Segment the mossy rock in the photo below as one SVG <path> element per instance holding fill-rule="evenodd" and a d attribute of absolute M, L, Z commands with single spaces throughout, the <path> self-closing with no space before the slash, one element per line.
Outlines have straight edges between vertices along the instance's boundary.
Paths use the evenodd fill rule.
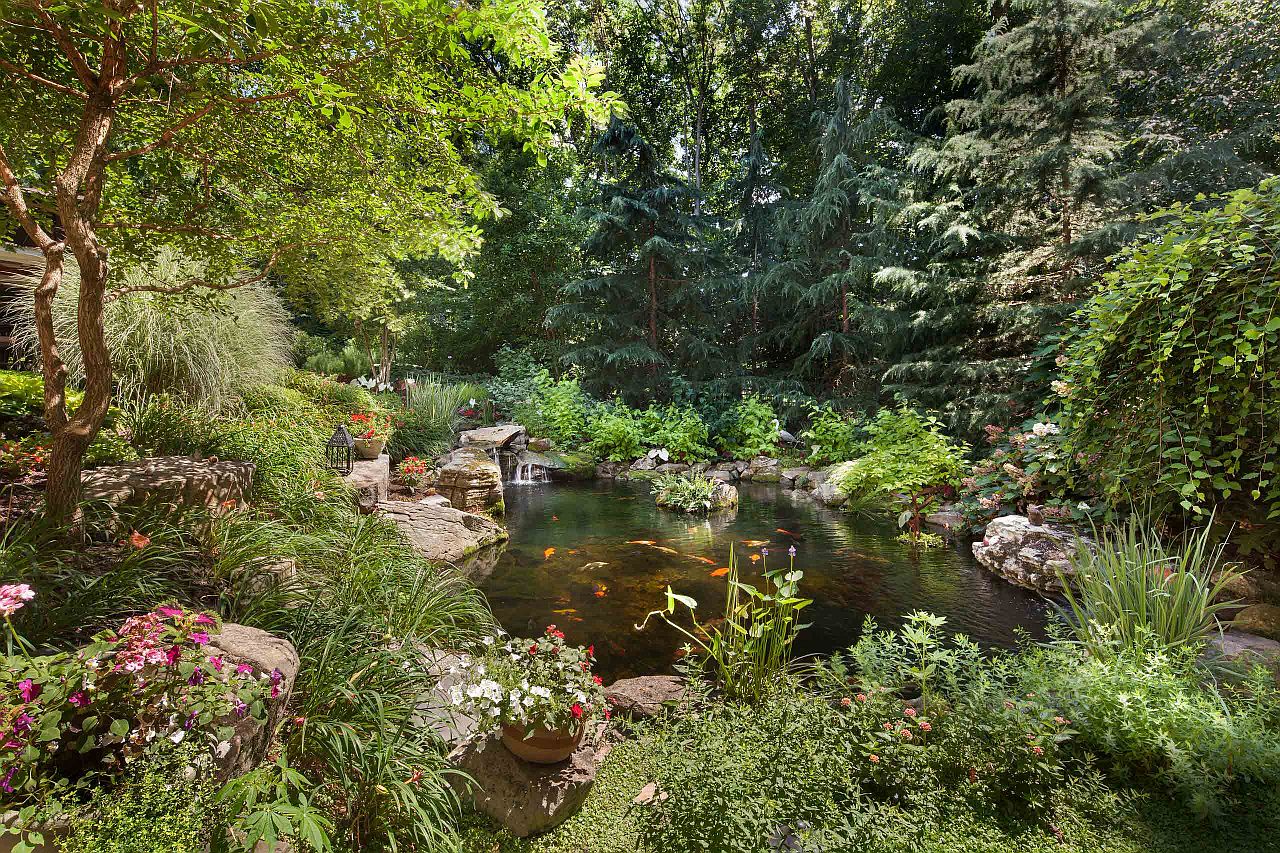
<path fill-rule="evenodd" d="M 1236 616 L 1232 624 L 1233 629 L 1274 640 L 1280 641 L 1280 606 L 1269 604 L 1255 604 L 1240 611 Z"/>
<path fill-rule="evenodd" d="M 594 479 L 596 475 L 596 461 L 591 454 L 579 451 L 547 451 L 542 454 L 554 464 L 548 466 L 548 472 L 551 479 L 574 480 L 587 480 Z"/>

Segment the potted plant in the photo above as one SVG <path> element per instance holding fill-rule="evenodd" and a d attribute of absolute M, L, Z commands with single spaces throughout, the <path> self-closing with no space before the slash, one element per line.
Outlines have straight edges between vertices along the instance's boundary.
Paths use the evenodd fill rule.
<path fill-rule="evenodd" d="M 391 434 L 391 419 L 381 412 L 355 412 L 350 415 L 351 432 L 354 439 L 354 447 L 356 454 L 360 459 L 367 460 L 377 459 L 382 452 Z"/>
<path fill-rule="evenodd" d="M 566 760 L 579 745 L 588 725 L 597 718 L 609 718 L 600 677 L 593 675 L 594 647 L 570 646 L 555 625 L 548 626 L 541 637 L 534 639 L 512 638 L 504 641 L 487 638 L 488 650 L 465 663 L 462 681 L 450 690 L 450 702 L 462 712 L 479 721 L 481 730 L 500 730 L 502 743 L 516 756 L 531 763 L 551 764 Z"/>

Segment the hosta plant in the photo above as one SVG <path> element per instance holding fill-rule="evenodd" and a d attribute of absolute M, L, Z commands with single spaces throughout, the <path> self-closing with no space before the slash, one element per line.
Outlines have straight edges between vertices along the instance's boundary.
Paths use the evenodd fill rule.
<path fill-rule="evenodd" d="M 461 666 L 462 682 L 451 688 L 449 698 L 452 705 L 480 722 L 482 728 L 491 729 L 507 726 L 520 726 L 530 731 L 535 729 L 581 731 L 590 720 L 609 717 L 600 676 L 593 675 L 594 646 L 583 647 L 566 644 L 564 633 L 550 624 L 540 638 L 487 639 L 488 651 L 470 659 Z"/>

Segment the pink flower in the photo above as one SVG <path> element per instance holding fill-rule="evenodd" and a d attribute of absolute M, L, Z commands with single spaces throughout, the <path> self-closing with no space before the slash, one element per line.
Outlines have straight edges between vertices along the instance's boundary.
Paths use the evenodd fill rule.
<path fill-rule="evenodd" d="M 24 703 L 29 703 L 35 700 L 40 694 L 42 689 L 40 685 L 34 683 L 31 677 L 20 681 L 17 686 L 20 697 Z"/>
<path fill-rule="evenodd" d="M 162 606 L 157 608 L 156 612 L 161 615 L 170 618 L 179 618 L 185 615 L 185 611 L 182 608 L 166 606 Z"/>
<path fill-rule="evenodd" d="M 194 631 L 189 636 L 190 641 L 198 645 L 206 645 L 209 641 L 209 636 L 206 632 L 200 631 Z"/>
<path fill-rule="evenodd" d="M 892 722 L 885 722 L 882 727 L 886 731 L 892 731 L 894 727 Z"/>
<path fill-rule="evenodd" d="M 1058 725 L 1068 725 L 1070 721 L 1061 716 L 1056 716 L 1052 720 Z"/>
<path fill-rule="evenodd" d="M 34 598 L 35 593 L 27 583 L 0 586 L 0 616 L 8 618 L 24 606 L 25 602 Z"/>
<path fill-rule="evenodd" d="M 869 761 L 874 764 L 879 763 L 880 759 L 878 755 L 874 754 L 870 754 L 868 757 Z"/>
<path fill-rule="evenodd" d="M 915 717 L 917 713 L 915 709 L 911 707 L 906 707 L 903 712 L 906 717 Z"/>
<path fill-rule="evenodd" d="M 855 697 L 856 701 L 861 703 L 866 702 L 868 697 L 863 693 L 858 693 Z"/>
<path fill-rule="evenodd" d="M 68 702 L 73 706 L 77 708 L 81 708 L 86 707 L 92 703 L 86 691 L 80 690 L 72 693 L 68 698 Z"/>
<path fill-rule="evenodd" d="M 209 659 L 210 664 L 213 666 L 216 672 L 222 672 L 224 665 L 224 659 L 220 656 L 211 656 Z"/>
<path fill-rule="evenodd" d="M 840 703 L 843 708 L 847 708 L 851 706 L 853 701 L 848 697 L 844 697 L 840 699 Z"/>
<path fill-rule="evenodd" d="M 194 624 L 205 626 L 215 626 L 217 621 L 205 614 L 198 614 L 194 620 Z"/>
<path fill-rule="evenodd" d="M 165 658 L 166 663 L 170 666 L 176 665 L 181 656 L 181 648 L 175 644 L 167 651 Z"/>
<path fill-rule="evenodd" d="M 253 670 L 252 665 L 245 663 L 237 665 L 235 670 L 237 675 L 241 675 L 252 674 Z"/>
<path fill-rule="evenodd" d="M 932 728 L 930 722 L 924 721 L 919 724 L 919 728 L 924 732 L 930 732 Z"/>
<path fill-rule="evenodd" d="M 1033 753 L 1038 756 L 1045 754 L 1043 748 L 1039 746 L 1035 746 L 1031 748 Z"/>
<path fill-rule="evenodd" d="M 903 729 L 899 731 L 899 735 L 905 740 L 910 740 L 914 737 L 911 731 L 907 729 Z"/>

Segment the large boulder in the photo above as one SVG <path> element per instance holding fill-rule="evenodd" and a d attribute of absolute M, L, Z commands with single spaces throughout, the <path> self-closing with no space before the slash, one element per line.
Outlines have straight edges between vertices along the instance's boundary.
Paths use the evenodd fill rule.
<path fill-rule="evenodd" d="M 221 781 L 246 773 L 261 764 L 266 757 L 275 731 L 284 716 L 300 666 L 298 654 L 290 641 L 253 627 L 232 623 L 224 623 L 219 633 L 212 636 L 208 648 L 210 655 L 220 655 L 232 665 L 249 664 L 257 672 L 270 674 L 277 670 L 282 674 L 276 696 L 267 700 L 267 721 L 261 724 L 250 717 L 232 717 L 220 722 L 233 728 L 233 733 L 227 750 L 216 759 L 217 777 Z"/>
<path fill-rule="evenodd" d="M 629 463 L 625 462 L 605 461 L 595 466 L 595 476 L 599 479 L 616 479 L 629 468 Z"/>
<path fill-rule="evenodd" d="M 1266 638 L 1275 641 L 1280 641 L 1280 606 L 1269 604 L 1255 604 L 1245 608 L 1237 613 L 1232 623 L 1232 629 Z"/>
<path fill-rule="evenodd" d="M 781 470 L 780 479 L 780 483 L 783 488 L 792 489 L 805 488 L 810 470 L 806 465 L 794 468 L 790 468 Z"/>
<path fill-rule="evenodd" d="M 683 677 L 660 675 L 619 679 L 605 689 L 606 701 L 615 714 L 634 719 L 646 719 L 658 716 L 684 699 L 687 692 L 687 686 Z"/>
<path fill-rule="evenodd" d="M 504 528 L 485 516 L 427 502 L 388 501 L 378 505 L 381 514 L 394 521 L 417 553 L 429 560 L 440 562 L 456 563 L 484 548 L 504 540 L 509 536 Z"/>
<path fill-rule="evenodd" d="M 1273 675 L 1278 686 L 1280 686 L 1280 641 L 1239 631 L 1233 626 L 1231 630 L 1211 636 L 1209 643 L 1210 653 L 1246 668 L 1250 668 L 1259 665 L 1266 667 Z"/>
<path fill-rule="evenodd" d="M 673 463 L 669 462 L 658 465 L 655 470 L 660 474 L 681 474 L 689 471 L 689 465 L 681 463 Z"/>
<path fill-rule="evenodd" d="M 598 467 L 592 457 L 588 453 L 549 451 L 543 455 L 552 462 L 548 467 L 549 476 L 553 480 L 580 481 L 592 479 L 598 475 Z"/>
<path fill-rule="evenodd" d="M 838 507 L 844 505 L 848 500 L 848 492 L 842 487 L 840 475 L 846 462 L 840 465 L 836 465 L 810 472 L 807 478 L 807 482 L 812 490 L 813 497 L 820 502 L 828 506 Z"/>
<path fill-rule="evenodd" d="M 453 507 L 468 512 L 501 512 L 503 508 L 503 492 L 502 473 L 497 463 L 484 451 L 473 447 L 462 447 L 441 457 L 429 483 L 449 500 Z"/>
<path fill-rule="evenodd" d="M 739 467 L 739 463 L 730 461 L 717 463 L 711 466 L 706 473 L 709 477 L 727 482 L 734 482 L 738 480 L 742 469 Z"/>
<path fill-rule="evenodd" d="M 522 450 L 528 443 L 528 437 L 525 428 L 518 424 L 509 424 L 463 431 L 459 435 L 458 442 L 460 447 L 473 447 L 481 450 L 496 449 Z"/>
<path fill-rule="evenodd" d="M 950 532 L 964 529 L 966 522 L 964 516 L 959 512 L 954 504 L 945 504 L 936 511 L 925 515 L 924 522 L 928 525 Z"/>
<path fill-rule="evenodd" d="M 636 460 L 630 466 L 630 471 L 652 471 L 656 470 L 661 462 L 655 457 L 651 455 L 646 455 Z"/>
<path fill-rule="evenodd" d="M 763 456 L 759 456 L 751 460 L 745 472 L 741 474 L 741 479 L 762 483 L 776 483 L 781 481 L 781 463 L 776 459 Z"/>
<path fill-rule="evenodd" d="M 725 509 L 737 506 L 739 499 L 738 488 L 730 483 L 719 481 L 711 495 L 711 510 Z"/>
<path fill-rule="evenodd" d="M 1058 572 L 1069 578 L 1072 574 L 1071 559 L 1081 543 L 1088 541 L 1067 527 L 1055 524 L 1035 524 L 1025 515 L 1009 515 L 996 518 L 987 525 L 982 541 L 972 543 L 973 552 L 979 563 L 1014 584 L 1039 592 L 1060 592 L 1062 588 Z"/>
<path fill-rule="evenodd" d="M 589 730 L 578 748 L 566 761 L 551 765 L 536 765 L 517 758 L 494 736 L 471 741 L 455 749 L 448 757 L 448 762 L 465 775 L 451 774 L 448 781 L 464 800 L 470 799 L 476 810 L 498 822 L 514 835 L 525 837 L 546 831 L 558 825 L 578 811 L 590 790 L 601 763 L 612 747 L 605 737 L 604 725 Z"/>
<path fill-rule="evenodd" d="M 239 505 L 246 500 L 250 493 L 255 467 L 251 462 L 201 460 L 183 456 L 147 457 L 134 462 L 101 467 L 84 472 L 81 477 L 83 499 L 87 501 L 102 501 L 113 507 L 155 501 L 176 507 L 201 507 L 217 510 Z"/>
<path fill-rule="evenodd" d="M 352 489 L 356 504 L 360 511 L 366 514 L 372 513 L 379 503 L 388 499 L 390 483 L 390 457 L 385 453 L 372 460 L 354 460 L 351 472 L 343 477 L 344 482 Z"/>

